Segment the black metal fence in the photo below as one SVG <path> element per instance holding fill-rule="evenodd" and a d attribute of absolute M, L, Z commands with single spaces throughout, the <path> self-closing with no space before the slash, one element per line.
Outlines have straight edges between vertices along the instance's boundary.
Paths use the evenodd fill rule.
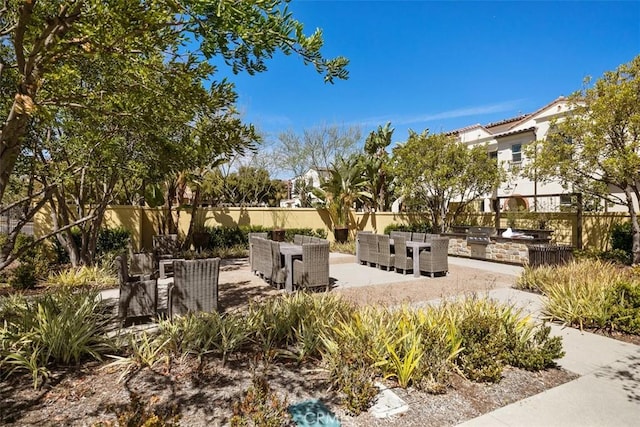
<path fill-rule="evenodd" d="M 545 265 L 562 265 L 570 262 L 573 258 L 573 247 L 567 245 L 545 244 L 537 244 L 533 245 L 528 245 L 529 259 L 529 266 L 535 267 Z"/>

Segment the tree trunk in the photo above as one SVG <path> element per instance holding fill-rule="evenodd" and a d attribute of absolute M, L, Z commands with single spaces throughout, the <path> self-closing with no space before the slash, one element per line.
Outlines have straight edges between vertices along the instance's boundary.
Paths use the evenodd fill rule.
<path fill-rule="evenodd" d="M 631 194 L 628 190 L 625 191 L 627 198 L 627 205 L 630 216 L 632 228 L 632 264 L 636 265 L 640 264 L 640 225 L 638 221 L 637 213 L 634 206 L 633 199 Z"/>
<path fill-rule="evenodd" d="M 22 146 L 22 142 L 29 122 L 29 116 L 25 110 L 26 106 L 20 104 L 26 103 L 25 99 L 32 100 L 28 96 L 17 94 L 10 112 L 0 132 L 0 204 L 2 203 L 3 197 L 9 183 L 10 176 L 13 172 L 14 168 Z"/>
<path fill-rule="evenodd" d="M 191 244 L 193 240 L 193 236 L 196 226 L 197 214 L 198 206 L 200 202 L 200 186 L 196 186 L 196 189 L 194 193 L 191 208 L 191 216 L 188 231 L 182 246 L 182 250 L 189 250 Z"/>

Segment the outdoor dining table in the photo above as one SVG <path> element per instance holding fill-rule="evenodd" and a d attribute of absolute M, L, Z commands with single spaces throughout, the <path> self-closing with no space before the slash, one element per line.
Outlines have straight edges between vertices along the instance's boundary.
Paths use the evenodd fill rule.
<path fill-rule="evenodd" d="M 414 277 L 420 277 L 419 253 L 420 251 L 431 247 L 431 242 L 423 242 L 407 241 L 406 246 L 412 250 L 413 268 L 413 273 Z"/>
<path fill-rule="evenodd" d="M 293 292 L 293 259 L 302 259 L 302 255 L 303 253 L 301 245 L 297 245 L 290 243 L 284 242 L 280 242 L 280 254 L 284 257 L 285 265 L 286 278 L 285 279 L 285 290 L 288 292 Z"/>

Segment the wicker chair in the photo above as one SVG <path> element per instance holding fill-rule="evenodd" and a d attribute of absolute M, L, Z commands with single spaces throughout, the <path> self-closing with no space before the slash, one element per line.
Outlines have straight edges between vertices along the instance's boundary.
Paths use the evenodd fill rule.
<path fill-rule="evenodd" d="M 368 247 L 367 252 L 368 250 L 368 257 L 367 262 L 369 266 L 376 266 L 378 262 L 378 253 L 379 255 L 378 246 L 378 242 L 375 234 L 371 234 L 365 237 L 365 242 Z"/>
<path fill-rule="evenodd" d="M 295 234 L 293 243 L 296 245 L 302 245 L 304 240 L 304 236 L 299 234 Z"/>
<path fill-rule="evenodd" d="M 413 232 L 411 236 L 411 241 L 420 242 L 425 242 L 426 234 L 426 233 Z"/>
<path fill-rule="evenodd" d="M 412 257 L 407 254 L 406 237 L 397 235 L 394 239 L 395 254 L 394 267 L 397 272 L 401 270 L 405 275 L 408 270 L 413 270 L 413 261 Z"/>
<path fill-rule="evenodd" d="M 218 310 L 218 285 L 220 258 L 214 258 L 212 259 L 207 259 L 184 261 L 174 261 L 174 268 L 175 274 L 173 283 L 168 290 L 168 312 L 170 319 L 175 315 L 183 315 L 189 312 L 203 311 L 206 312 L 212 312 Z"/>
<path fill-rule="evenodd" d="M 133 253 L 129 255 L 130 259 L 130 271 L 135 275 L 150 276 L 150 278 L 157 278 L 158 272 L 157 267 L 155 263 L 155 259 L 152 253 Z"/>
<path fill-rule="evenodd" d="M 329 243 L 307 243 L 302 246 L 303 253 L 302 260 L 294 260 L 293 267 L 293 283 L 300 288 L 305 289 L 313 289 L 324 288 L 327 292 L 330 288 L 329 267 Z"/>
<path fill-rule="evenodd" d="M 249 253 L 249 261 L 252 274 L 257 271 L 256 265 L 256 261 L 253 254 L 253 251 L 255 243 L 254 239 L 257 238 L 267 239 L 267 232 L 255 232 L 251 233 L 248 233 Z"/>
<path fill-rule="evenodd" d="M 411 232 L 399 231 L 391 231 L 390 234 L 391 239 L 395 239 L 396 237 L 400 237 L 404 239 L 406 240 L 404 241 L 411 240 Z"/>
<path fill-rule="evenodd" d="M 370 256 L 369 253 L 369 247 L 367 238 L 372 235 L 371 232 L 366 232 L 362 231 L 358 232 L 356 237 L 357 241 L 358 248 L 357 252 L 358 258 L 357 262 L 360 264 L 364 263 L 366 265 L 368 264 Z"/>
<path fill-rule="evenodd" d="M 446 274 L 448 271 L 448 256 L 449 238 L 445 237 L 437 237 L 431 239 L 431 247 L 427 250 L 420 251 L 419 260 L 420 271 L 429 273 L 432 278 L 437 273 L 442 273 Z"/>
<path fill-rule="evenodd" d="M 271 241 L 263 238 L 254 238 L 253 258 L 256 271 L 266 280 L 271 280 L 273 258 L 271 246 Z"/>
<path fill-rule="evenodd" d="M 388 270 L 394 267 L 395 263 L 395 254 L 391 253 L 390 237 L 387 235 L 376 235 L 376 239 L 378 248 L 377 261 L 378 268 L 386 267 L 384 268 Z"/>
<path fill-rule="evenodd" d="M 176 234 L 169 234 L 165 235 L 157 235 L 153 236 L 153 244 L 154 252 L 158 259 L 168 259 L 175 258 L 180 250 L 179 246 L 178 235 Z"/>
<path fill-rule="evenodd" d="M 270 280 L 272 285 L 280 288 L 284 286 L 286 278 L 286 270 L 282 262 L 282 257 L 280 251 L 280 242 L 270 241 L 271 249 L 271 267 Z"/>
<path fill-rule="evenodd" d="M 130 276 L 128 272 L 127 261 L 126 256 L 119 256 L 115 259 L 119 283 L 119 291 L 118 316 L 122 321 L 130 318 L 148 316 L 155 316 L 157 308 L 157 284 L 156 280 L 151 278 L 151 275 L 134 276 Z"/>

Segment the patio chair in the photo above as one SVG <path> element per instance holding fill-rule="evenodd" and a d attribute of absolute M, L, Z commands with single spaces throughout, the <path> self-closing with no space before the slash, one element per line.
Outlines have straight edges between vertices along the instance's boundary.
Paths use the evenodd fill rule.
<path fill-rule="evenodd" d="M 251 272 L 254 273 L 257 271 L 256 265 L 256 261 L 253 252 L 254 252 L 255 238 L 267 239 L 268 232 L 254 232 L 248 233 L 249 255 L 249 260 Z"/>
<path fill-rule="evenodd" d="M 271 249 L 271 259 L 272 257 L 270 279 L 272 285 L 278 288 L 280 288 L 284 286 L 286 278 L 286 270 L 284 266 L 282 261 L 282 257 L 280 251 L 280 242 L 270 241 Z"/>
<path fill-rule="evenodd" d="M 385 267 L 386 270 L 389 270 L 394 267 L 395 261 L 395 254 L 391 253 L 390 237 L 387 235 L 376 235 L 377 245 L 378 246 L 377 261 L 378 268 Z"/>
<path fill-rule="evenodd" d="M 214 258 L 210 259 L 204 259 L 184 261 L 174 261 L 174 281 L 168 290 L 168 313 L 170 318 L 176 315 L 183 315 L 189 312 L 195 312 L 199 311 L 208 312 L 212 312 L 218 310 L 218 285 L 220 258 Z"/>
<path fill-rule="evenodd" d="M 294 260 L 293 265 L 293 284 L 299 288 L 307 290 L 313 290 L 323 288 L 328 292 L 330 288 L 329 265 L 329 243 L 307 243 L 302 246 L 303 255 L 301 260 Z"/>
<path fill-rule="evenodd" d="M 368 264 L 370 255 L 369 254 L 369 247 L 367 237 L 368 236 L 372 235 L 371 232 L 358 231 L 356 238 L 358 251 L 357 249 L 358 260 L 357 261 L 359 265 L 363 263 L 366 265 Z"/>
<path fill-rule="evenodd" d="M 257 237 L 254 237 L 253 258 L 253 263 L 258 274 L 262 276 L 264 280 L 270 280 L 272 271 L 272 252 L 270 240 Z"/>
<path fill-rule="evenodd" d="M 407 255 L 406 237 L 398 235 L 394 239 L 395 254 L 394 267 L 396 272 L 402 271 L 405 275 L 407 272 L 407 270 L 413 270 L 413 261 L 412 256 Z"/>
<path fill-rule="evenodd" d="M 147 280 L 151 280 L 153 277 L 153 273 L 140 274 L 134 275 L 130 275 L 127 259 L 126 255 L 120 255 L 115 258 L 115 265 L 119 283 L 121 284 L 131 282 Z"/>
<path fill-rule="evenodd" d="M 437 237 L 431 239 L 431 247 L 427 250 L 420 251 L 419 260 L 420 272 L 424 272 L 429 273 L 431 277 L 438 273 L 444 273 L 445 276 L 448 271 L 448 259 L 449 237 Z"/>
<path fill-rule="evenodd" d="M 118 316 L 121 320 L 125 321 L 130 318 L 152 316 L 156 314 L 157 306 L 157 281 L 150 275 L 146 275 L 130 276 L 128 271 L 126 255 L 116 256 L 115 260 L 119 284 Z"/>
<path fill-rule="evenodd" d="M 425 242 L 426 234 L 427 233 L 413 232 L 411 236 L 411 241 L 420 242 Z"/>
<path fill-rule="evenodd" d="M 129 271 L 134 275 L 149 276 L 149 278 L 157 278 L 158 272 L 154 257 L 152 253 L 133 253 L 129 255 L 130 259 L 130 266 Z"/>
<path fill-rule="evenodd" d="M 153 248 L 157 259 L 169 259 L 177 257 L 180 250 L 179 240 L 177 234 L 168 234 L 164 235 L 153 235 Z"/>
<path fill-rule="evenodd" d="M 304 236 L 299 234 L 295 234 L 293 243 L 296 245 L 301 245 L 303 244 Z"/>
<path fill-rule="evenodd" d="M 379 255 L 378 246 L 377 234 L 371 234 L 365 237 L 365 241 L 368 247 L 367 252 L 368 250 L 368 257 L 367 262 L 369 266 L 377 266 L 378 262 L 378 253 Z"/>

